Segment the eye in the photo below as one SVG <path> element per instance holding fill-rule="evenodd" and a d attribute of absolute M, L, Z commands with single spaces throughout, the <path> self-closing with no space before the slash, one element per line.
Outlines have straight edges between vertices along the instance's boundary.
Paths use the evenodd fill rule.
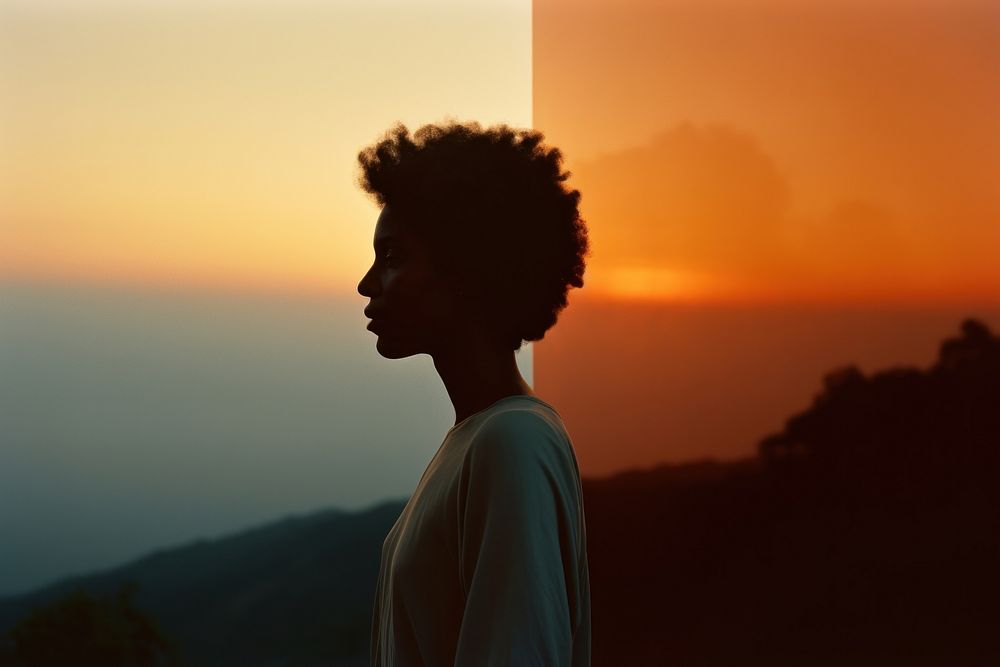
<path fill-rule="evenodd" d="M 383 259 L 388 265 L 393 265 L 397 264 L 400 260 L 398 256 L 394 254 L 390 251 L 388 251 L 383 255 Z"/>

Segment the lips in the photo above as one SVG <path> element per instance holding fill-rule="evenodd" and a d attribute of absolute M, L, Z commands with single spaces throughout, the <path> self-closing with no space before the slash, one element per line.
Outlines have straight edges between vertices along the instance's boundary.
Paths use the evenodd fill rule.
<path fill-rule="evenodd" d="M 376 333 L 379 333 L 386 328 L 385 320 L 377 309 L 369 307 L 364 310 L 364 315 L 372 321 L 366 326 L 367 329 Z"/>

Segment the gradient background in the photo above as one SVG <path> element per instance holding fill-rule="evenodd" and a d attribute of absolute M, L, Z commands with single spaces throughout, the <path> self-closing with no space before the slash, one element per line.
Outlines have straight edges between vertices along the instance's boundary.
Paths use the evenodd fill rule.
<path fill-rule="evenodd" d="M 356 152 L 399 119 L 412 128 L 449 117 L 536 127 L 564 152 L 594 244 L 583 290 L 573 290 L 557 327 L 517 358 L 528 381 L 565 417 L 585 476 L 700 458 L 734 459 L 753 455 L 757 441 L 810 401 L 830 367 L 856 362 L 865 372 L 899 364 L 926 366 L 966 315 L 1000 329 L 1000 113 L 1000 12 L 986 2 L 812 2 L 544 0 L 297 3 L 71 3 L 0 0 L 0 532 L 3 536 L 0 594 L 22 591 L 63 575 L 111 566 L 149 550 L 327 506 L 358 508 L 410 493 L 455 415 L 428 356 L 388 362 L 377 355 L 355 286 L 369 265 L 376 208 L 355 186 Z"/>

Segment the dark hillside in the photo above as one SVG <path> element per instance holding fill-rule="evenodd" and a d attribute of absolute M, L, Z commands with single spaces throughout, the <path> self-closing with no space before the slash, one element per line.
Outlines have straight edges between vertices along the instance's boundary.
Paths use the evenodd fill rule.
<path fill-rule="evenodd" d="M 126 581 L 138 582 L 135 605 L 152 615 L 167 637 L 177 643 L 185 665 L 355 665 L 364 663 L 360 656 L 367 656 L 372 596 L 382 541 L 401 510 L 404 502 L 394 500 L 354 514 L 334 510 L 288 519 L 236 535 L 165 550 L 107 572 L 64 581 L 32 594 L 0 601 L 0 633 L 9 628 L 33 606 L 61 599 L 78 588 L 102 595 L 112 594 Z"/>
<path fill-rule="evenodd" d="M 962 336 L 943 342 L 938 361 L 928 370 L 896 368 L 866 377 L 853 366 L 829 373 L 811 407 L 789 419 L 784 430 L 761 441 L 759 459 L 735 465 L 705 464 L 622 475 L 586 483 L 593 597 L 595 664 L 659 665 L 786 664 L 1000 664 L 1000 645 L 995 641 L 1000 612 L 1000 339 L 971 319 L 962 325 Z"/>

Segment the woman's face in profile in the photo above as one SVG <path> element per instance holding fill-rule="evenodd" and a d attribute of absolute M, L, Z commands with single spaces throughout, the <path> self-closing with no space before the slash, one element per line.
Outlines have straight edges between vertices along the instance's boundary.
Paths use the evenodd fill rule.
<path fill-rule="evenodd" d="M 455 325 L 459 316 L 452 288 L 439 274 L 432 264 L 424 243 L 395 219 L 389 206 L 384 206 L 376 223 L 373 242 L 375 253 L 375 261 L 358 285 L 358 292 L 371 300 L 364 313 L 373 320 L 367 327 L 378 336 L 376 346 L 379 353 L 385 358 L 400 358 L 422 353 L 430 354 L 456 334 Z"/>

